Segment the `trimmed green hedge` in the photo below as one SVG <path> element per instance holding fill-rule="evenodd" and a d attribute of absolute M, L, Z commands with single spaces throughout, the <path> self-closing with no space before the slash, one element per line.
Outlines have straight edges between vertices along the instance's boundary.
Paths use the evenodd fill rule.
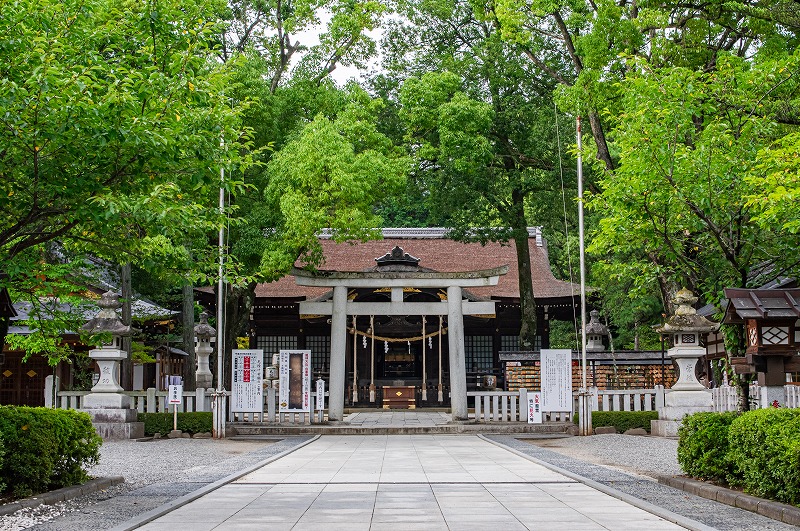
<path fill-rule="evenodd" d="M 650 430 L 650 421 L 659 419 L 657 411 L 592 411 L 592 429 L 603 426 L 614 426 L 619 433 L 623 433 L 629 429 L 634 428 L 644 428 L 649 434 Z M 578 422 L 577 415 L 576 413 L 574 421 L 577 425 Z"/>
<path fill-rule="evenodd" d="M 742 487 L 749 494 L 794 505 L 800 505 L 800 409 L 771 408 L 751 411 L 740 414 L 730 413 L 699 413 L 685 417 L 679 432 L 678 460 L 684 472 L 693 477 L 725 481 L 730 485 Z"/>
<path fill-rule="evenodd" d="M 0 481 L 13 496 L 22 497 L 58 488 L 82 483 L 89 478 L 84 468 L 99 462 L 99 449 L 103 441 L 97 434 L 87 414 L 71 410 L 9 406 L 0 406 L 0 440 L 5 449 L 0 466 Z"/>
<path fill-rule="evenodd" d="M 800 409 L 771 408 L 751 411 L 743 414 L 731 423 L 728 436 L 729 446 L 728 457 L 734 469 L 728 480 L 731 484 L 743 487 L 745 491 L 753 495 L 796 505 L 800 504 Z"/>
<path fill-rule="evenodd" d="M 679 443 L 677 453 L 678 462 L 683 470 L 692 477 L 717 481 L 727 481 L 732 469 L 728 457 L 729 444 L 728 439 L 730 425 L 740 415 L 734 412 L 726 413 L 716 413 L 704 412 L 687 416 L 683 421 L 679 430 Z"/>
<path fill-rule="evenodd" d="M 211 432 L 213 425 L 212 412 L 188 412 L 188 413 L 177 413 L 177 428 L 183 432 L 193 434 L 198 433 Z M 156 433 L 167 434 L 174 429 L 173 413 L 138 413 L 138 421 L 144 422 L 145 434 L 151 436 Z"/>

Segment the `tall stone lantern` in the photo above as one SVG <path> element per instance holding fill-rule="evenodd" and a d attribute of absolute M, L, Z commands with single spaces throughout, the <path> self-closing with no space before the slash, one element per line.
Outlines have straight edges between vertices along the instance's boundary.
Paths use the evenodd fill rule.
<path fill-rule="evenodd" d="M 677 436 L 678 429 L 684 416 L 698 412 L 709 411 L 713 409 L 711 392 L 697 380 L 695 370 L 699 360 L 707 352 L 700 342 L 708 333 L 718 330 L 719 325 L 698 314 L 693 306 L 699 299 L 685 288 L 678 291 L 672 301 L 677 307 L 674 314 L 667 319 L 663 326 L 656 328 L 656 332 L 671 336 L 673 346 L 666 352 L 678 367 L 678 380 L 672 387 L 670 392 L 665 394 L 664 407 L 659 410 L 659 420 L 651 421 L 651 431 L 654 436 Z"/>
<path fill-rule="evenodd" d="M 128 358 L 128 353 L 122 349 L 122 339 L 138 331 L 130 326 L 122 323 L 115 311 L 123 305 L 119 301 L 119 295 L 109 291 L 102 295 L 98 305 L 101 309 L 97 316 L 86 323 L 81 329 L 91 334 L 109 333 L 112 337 L 111 341 L 89 351 L 89 356 L 97 362 L 100 370 L 100 377 L 88 395 L 84 396 L 81 409 L 91 416 L 94 427 L 103 439 L 122 439 L 139 438 L 144 436 L 144 424 L 137 421 L 137 410 L 131 408 L 131 397 L 124 394 L 119 379 L 120 362 Z"/>
<path fill-rule="evenodd" d="M 213 376 L 210 370 L 209 357 L 213 350 L 210 344 L 211 337 L 216 337 L 216 330 L 208 324 L 208 313 L 202 312 L 200 316 L 200 323 L 194 327 L 194 332 L 198 342 L 196 350 L 197 357 L 196 382 L 197 388 L 211 388 Z"/>
<path fill-rule="evenodd" d="M 599 312 L 593 309 L 590 313 L 590 321 L 586 327 L 587 342 L 586 347 L 586 351 L 593 352 L 602 352 L 606 349 L 602 340 L 610 335 L 607 327 L 599 321 Z"/>

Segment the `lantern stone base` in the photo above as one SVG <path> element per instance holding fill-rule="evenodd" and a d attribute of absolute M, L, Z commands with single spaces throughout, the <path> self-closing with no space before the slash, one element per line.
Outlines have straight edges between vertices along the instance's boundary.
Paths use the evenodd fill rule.
<path fill-rule="evenodd" d="M 684 391 L 678 391 L 674 390 L 665 394 L 665 405 L 659 411 L 659 420 L 651 420 L 651 434 L 656 436 L 669 437 L 676 437 L 683 418 L 688 415 L 700 412 L 708 412 L 713 410 L 712 396 L 710 390 Z"/>
<path fill-rule="evenodd" d="M 127 408 L 99 407 L 81 408 L 81 411 L 87 413 L 91 417 L 92 423 L 97 433 L 105 440 L 114 440 L 135 439 L 144 437 L 144 422 L 137 422 L 138 414 L 138 410 Z"/>

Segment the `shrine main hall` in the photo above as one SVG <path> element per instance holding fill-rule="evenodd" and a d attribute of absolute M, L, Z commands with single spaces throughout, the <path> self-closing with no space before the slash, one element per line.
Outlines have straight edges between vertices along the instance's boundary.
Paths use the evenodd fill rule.
<path fill-rule="evenodd" d="M 466 391 L 491 383 L 503 388 L 503 368 L 499 352 L 519 350 L 520 313 L 517 260 L 514 242 L 462 243 L 447 239 L 445 229 L 431 228 L 383 229 L 383 240 L 354 243 L 337 243 L 323 233 L 320 237 L 325 262 L 314 272 L 297 269 L 277 281 L 258 285 L 250 322 L 250 348 L 264 349 L 265 365 L 282 349 L 310 349 L 313 379 L 322 378 L 330 391 L 329 409 L 335 419 L 344 406 L 381 407 L 384 388 L 405 388 L 413 405 L 451 407 L 455 418 L 466 417 Z M 539 228 L 529 228 L 530 263 L 537 309 L 537 331 L 534 350 L 548 347 L 551 320 L 573 321 L 579 304 L 579 287 L 553 277 L 545 243 Z"/>

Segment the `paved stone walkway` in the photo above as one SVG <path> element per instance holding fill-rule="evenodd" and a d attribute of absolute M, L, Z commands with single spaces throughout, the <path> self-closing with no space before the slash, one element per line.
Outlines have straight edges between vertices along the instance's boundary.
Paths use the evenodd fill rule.
<path fill-rule="evenodd" d="M 505 531 L 533 529 L 560 530 L 669 530 L 682 528 L 664 519 L 523 458 L 475 436 L 433 435 L 377 435 L 373 436 L 324 436 L 314 442 L 145 525 L 142 529 L 173 531 L 180 528 L 196 531 L 264 529 L 275 530 L 472 530 L 501 529 Z"/>

